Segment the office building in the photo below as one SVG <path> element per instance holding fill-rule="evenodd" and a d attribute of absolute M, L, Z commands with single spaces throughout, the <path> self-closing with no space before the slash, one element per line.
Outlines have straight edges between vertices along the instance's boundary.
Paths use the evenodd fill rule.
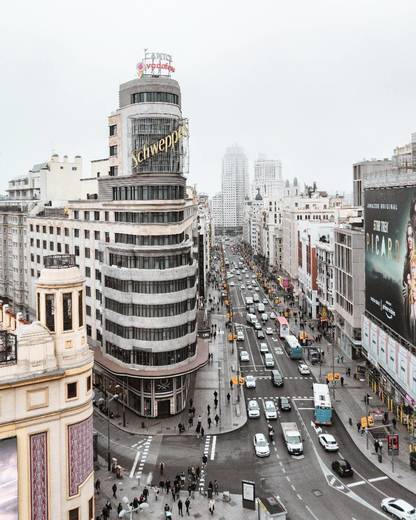
<path fill-rule="evenodd" d="M 282 178 L 282 166 L 280 160 L 275 160 L 267 159 L 264 155 L 260 155 L 254 164 L 254 180 L 252 184 L 252 197 L 254 198 L 258 189 L 263 199 L 274 200 L 278 200 L 282 198 L 284 184 Z"/>
<path fill-rule="evenodd" d="M 235 145 L 227 149 L 223 158 L 222 171 L 222 183 L 223 225 L 225 230 L 232 233 L 242 233 L 242 229 L 244 217 L 244 206 L 245 198 L 249 193 L 249 184 L 248 163 L 247 158 L 243 150 L 239 146 Z"/>

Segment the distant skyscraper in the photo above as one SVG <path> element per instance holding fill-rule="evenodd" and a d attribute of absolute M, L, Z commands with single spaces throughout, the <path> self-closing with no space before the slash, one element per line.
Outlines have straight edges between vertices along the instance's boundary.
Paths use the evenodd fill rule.
<path fill-rule="evenodd" d="M 223 213 L 224 227 L 233 229 L 242 228 L 243 224 L 244 208 L 245 197 L 249 192 L 249 186 L 248 163 L 247 158 L 243 150 L 239 146 L 235 145 L 227 149 L 223 159 L 222 181 Z"/>
<path fill-rule="evenodd" d="M 254 182 L 252 188 L 252 197 L 254 197 L 259 188 L 262 197 L 271 200 L 278 200 L 282 195 L 283 190 L 282 171 L 282 166 L 279 160 L 266 159 L 265 155 L 260 155 L 258 159 L 255 161 L 254 168 Z"/>

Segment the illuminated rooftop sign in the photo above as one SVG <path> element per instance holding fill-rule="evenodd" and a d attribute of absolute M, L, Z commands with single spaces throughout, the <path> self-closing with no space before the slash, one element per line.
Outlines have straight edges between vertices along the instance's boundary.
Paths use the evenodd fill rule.
<path fill-rule="evenodd" d="M 170 77 L 171 73 L 175 73 L 175 69 L 172 64 L 172 56 L 168 54 L 163 53 L 151 52 L 145 51 L 145 54 L 143 60 L 137 64 L 137 72 L 139 79 L 144 75 L 161 76 L 165 76 Z"/>

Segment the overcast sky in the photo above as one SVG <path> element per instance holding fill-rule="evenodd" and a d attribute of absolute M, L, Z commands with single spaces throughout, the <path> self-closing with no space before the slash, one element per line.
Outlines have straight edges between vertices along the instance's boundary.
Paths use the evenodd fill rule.
<path fill-rule="evenodd" d="M 284 178 L 296 177 L 307 182 L 315 180 L 322 189 L 352 192 L 352 163 L 363 158 L 388 157 L 396 145 L 409 143 L 411 132 L 416 131 L 415 46 L 416 1 L 412 0 L 330 0 L 272 1 L 124 0 L 73 0 L 66 2 L 37 0 L 3 3 L 0 19 L 1 108 L 0 189 L 4 189 L 9 178 L 26 172 L 32 164 L 46 160 L 53 153 L 84 156 L 84 169 L 89 170 L 89 160 L 107 156 L 107 116 L 117 108 L 119 83 L 135 78 L 135 64 L 141 60 L 144 48 L 172 54 L 183 97 L 183 114 L 190 119 L 190 183 L 213 195 L 220 187 L 222 156 L 227 146 L 238 143 L 246 150 L 253 176 L 253 162 L 259 152 L 282 161 Z"/>

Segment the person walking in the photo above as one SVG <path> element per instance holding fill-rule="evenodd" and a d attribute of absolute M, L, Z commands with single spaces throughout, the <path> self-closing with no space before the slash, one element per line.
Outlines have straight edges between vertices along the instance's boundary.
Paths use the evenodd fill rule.
<path fill-rule="evenodd" d="M 117 495 L 116 494 L 117 490 L 117 486 L 115 482 L 112 487 L 113 494 L 113 498 L 117 499 Z"/>
<path fill-rule="evenodd" d="M 101 493 L 100 492 L 100 485 L 101 487 L 100 479 L 98 478 L 95 483 L 95 489 L 97 494 Z"/>
<path fill-rule="evenodd" d="M 173 487 L 172 486 L 171 491 L 172 497 L 174 502 L 175 502 L 176 494 L 175 488 Z"/>
<path fill-rule="evenodd" d="M 117 514 L 119 515 L 123 508 L 121 503 L 119 502 L 117 509 Z"/>
<path fill-rule="evenodd" d="M 376 455 L 378 452 L 379 447 L 378 440 L 375 440 L 374 443 L 374 448 Z"/>
<path fill-rule="evenodd" d="M 344 385 L 344 378 L 342 375 L 340 379 L 341 385 L 342 388 Z"/>
<path fill-rule="evenodd" d="M 179 498 L 178 502 L 177 506 L 178 504 L 178 512 L 180 516 L 183 516 L 183 503 L 181 499 Z"/>
<path fill-rule="evenodd" d="M 209 417 L 210 413 L 211 408 L 209 404 L 207 406 L 207 414 Z"/>
<path fill-rule="evenodd" d="M 168 478 L 165 483 L 166 494 L 169 494 L 171 486 L 170 480 Z"/>
<path fill-rule="evenodd" d="M 230 397 L 231 399 L 230 393 L 227 393 L 227 403 L 230 404 Z"/>
<path fill-rule="evenodd" d="M 219 393 L 215 390 L 213 394 L 214 396 L 214 400 L 217 399 L 218 394 Z"/>
<path fill-rule="evenodd" d="M 395 417 L 392 418 L 392 424 L 395 431 L 396 427 L 397 421 Z"/>
<path fill-rule="evenodd" d="M 197 421 L 197 422 L 199 425 L 200 426 L 201 426 L 202 420 L 201 414 L 200 416 L 199 414 Z"/>
<path fill-rule="evenodd" d="M 190 501 L 189 497 L 188 497 L 185 502 L 186 512 L 189 517 L 190 515 L 190 514 L 189 510 L 191 502 Z"/>
<path fill-rule="evenodd" d="M 214 499 L 211 498 L 209 501 L 209 511 L 213 516 L 215 508 L 215 503 Z"/>
<path fill-rule="evenodd" d="M 144 501 L 147 502 L 148 496 L 148 492 L 149 494 L 148 488 L 145 486 L 143 490 L 143 494 L 142 492 L 144 499 Z"/>
<path fill-rule="evenodd" d="M 233 388 L 233 382 L 231 378 L 230 380 L 230 385 L 231 391 Z"/>
<path fill-rule="evenodd" d="M 215 410 L 217 409 L 218 405 L 218 400 L 216 397 L 214 400 L 214 404 Z"/>
<path fill-rule="evenodd" d="M 219 485 L 217 480 L 214 480 L 214 489 L 215 495 L 219 496 Z"/>
<path fill-rule="evenodd" d="M 203 468 L 204 467 L 206 466 L 208 460 L 207 455 L 204 454 L 202 457 Z"/>
<path fill-rule="evenodd" d="M 357 427 L 357 432 L 360 433 L 361 427 L 361 423 L 359 422 L 358 421 L 356 425 Z"/>
<path fill-rule="evenodd" d="M 217 428 L 218 426 L 218 424 L 220 419 L 218 414 L 216 414 L 214 418 Z"/>
<path fill-rule="evenodd" d="M 164 473 L 164 471 L 165 465 L 163 461 L 161 462 L 160 463 L 160 467 L 159 465 L 160 471 L 160 475 L 163 475 Z"/>
<path fill-rule="evenodd" d="M 204 434 L 205 432 L 203 427 L 201 427 L 201 433 L 200 431 L 201 435 L 201 440 L 204 436 Z"/>
<path fill-rule="evenodd" d="M 207 421 L 208 423 L 208 429 L 210 429 L 212 421 L 211 417 L 208 417 Z"/>

